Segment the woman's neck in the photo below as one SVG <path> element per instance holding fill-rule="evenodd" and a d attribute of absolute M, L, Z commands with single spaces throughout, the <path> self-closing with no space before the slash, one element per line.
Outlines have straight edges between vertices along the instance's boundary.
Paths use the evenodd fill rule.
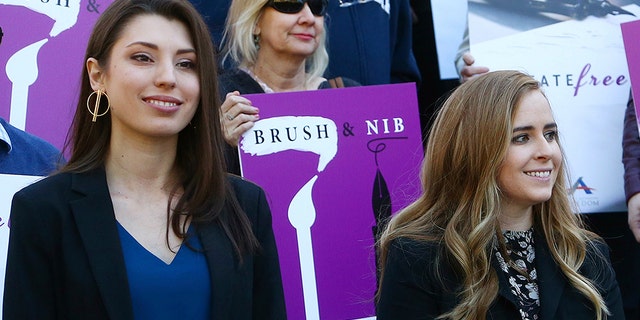
<path fill-rule="evenodd" d="M 260 58 L 263 56 L 259 56 L 255 65 L 249 69 L 253 74 L 256 77 L 276 92 L 298 91 L 309 90 L 307 87 L 309 80 L 305 71 L 305 60 L 272 59 Z"/>
<path fill-rule="evenodd" d="M 515 208 L 507 204 L 503 204 L 501 214 L 497 217 L 502 231 L 508 230 L 513 231 L 525 231 L 530 229 L 533 225 L 533 215 L 531 206 L 524 208 Z"/>
<path fill-rule="evenodd" d="M 118 134 L 113 134 L 105 165 L 108 181 L 110 181 L 110 189 L 112 183 L 116 183 L 121 187 L 128 189 L 123 191 L 131 191 L 131 189 L 141 190 L 170 190 L 175 183 L 177 170 L 175 162 L 177 143 L 177 138 L 150 140 L 142 140 L 131 138 L 118 138 Z"/>

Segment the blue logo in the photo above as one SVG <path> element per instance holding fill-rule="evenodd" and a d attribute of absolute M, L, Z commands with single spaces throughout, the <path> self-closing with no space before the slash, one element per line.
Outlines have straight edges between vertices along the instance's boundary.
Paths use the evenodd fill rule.
<path fill-rule="evenodd" d="M 583 190 L 586 194 L 591 195 L 594 193 L 592 191 L 596 189 L 588 187 L 584 181 L 583 182 L 583 177 L 580 177 L 573 185 L 570 190 L 570 194 L 575 194 L 573 193 L 577 190 Z"/>

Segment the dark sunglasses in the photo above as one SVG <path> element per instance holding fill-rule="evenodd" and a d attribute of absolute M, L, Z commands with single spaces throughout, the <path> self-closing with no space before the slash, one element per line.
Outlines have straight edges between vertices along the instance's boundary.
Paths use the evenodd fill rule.
<path fill-rule="evenodd" d="M 267 5 L 282 13 L 292 14 L 300 12 L 304 7 L 305 3 L 307 3 L 313 15 L 318 16 L 323 16 L 326 12 L 328 5 L 328 0 L 269 0 Z"/>

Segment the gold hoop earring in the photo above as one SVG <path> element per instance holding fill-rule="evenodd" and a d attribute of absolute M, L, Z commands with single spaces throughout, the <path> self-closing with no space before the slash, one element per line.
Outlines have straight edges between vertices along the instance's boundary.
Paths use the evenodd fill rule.
<path fill-rule="evenodd" d="M 87 108 L 89 112 L 93 117 L 91 122 L 96 122 L 97 117 L 99 117 L 103 116 L 109 111 L 110 107 L 110 102 L 109 98 L 106 93 L 101 89 L 98 90 L 93 92 L 88 96 L 87 101 Z M 99 114 L 98 115 L 100 105 L 101 97 L 104 95 L 107 100 L 107 107 L 105 111 Z M 93 111 L 91 110 L 90 103 L 91 98 L 94 94 L 96 95 L 96 99 Z"/>

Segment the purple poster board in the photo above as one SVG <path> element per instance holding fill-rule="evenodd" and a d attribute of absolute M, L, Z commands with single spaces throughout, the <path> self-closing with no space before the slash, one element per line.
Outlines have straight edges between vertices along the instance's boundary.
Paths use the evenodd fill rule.
<path fill-rule="evenodd" d="M 631 83 L 631 89 L 634 101 L 640 101 L 640 20 L 637 20 L 621 24 L 622 35 L 623 39 L 629 72 L 629 75 Z M 635 103 L 635 108 L 636 114 L 640 114 L 640 103 Z M 640 124 L 640 117 L 636 117 L 639 124 Z"/>
<path fill-rule="evenodd" d="M 0 115 L 14 126 L 41 137 L 61 149 L 75 109 L 76 99 L 79 89 L 81 68 L 88 38 L 95 22 L 102 11 L 108 7 L 112 0 L 0 0 L 0 22 L 4 35 L 0 48 Z"/>
<path fill-rule="evenodd" d="M 72 118 L 79 89 L 81 69 L 84 63 L 83 59 L 88 37 L 99 15 L 113 0 L 0 0 L 0 26 L 4 35 L 0 47 L 0 116 L 16 127 L 36 135 L 48 141 L 57 147 L 62 148 L 67 131 Z M 36 180 L 39 177 L 14 175 L 0 175 L 0 288 L 3 288 L 9 233 L 8 221 L 11 199 L 16 191 Z M 0 310 L 3 304 L 0 298 Z"/>
<path fill-rule="evenodd" d="M 273 94 L 246 95 L 260 110 L 261 120 L 244 136 L 239 149 L 244 177 L 265 188 L 273 216 L 273 225 L 279 252 L 288 314 L 290 319 L 358 319 L 375 316 L 374 297 L 376 286 L 376 257 L 374 247 L 374 234 L 380 221 L 415 200 L 420 192 L 419 171 L 423 153 L 415 83 Z"/>

